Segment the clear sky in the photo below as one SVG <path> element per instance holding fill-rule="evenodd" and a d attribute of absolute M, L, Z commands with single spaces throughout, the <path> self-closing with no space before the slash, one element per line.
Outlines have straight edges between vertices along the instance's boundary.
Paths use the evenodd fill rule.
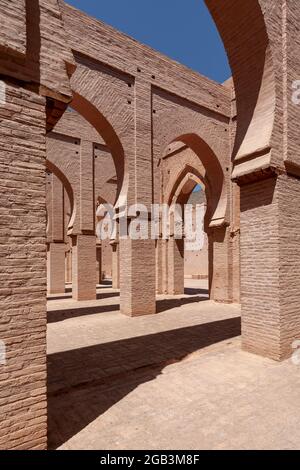
<path fill-rule="evenodd" d="M 125 33 L 210 78 L 219 82 L 225 81 L 231 74 L 225 51 L 217 30 L 203 0 L 68 0 L 68 3 L 105 22 Z"/>

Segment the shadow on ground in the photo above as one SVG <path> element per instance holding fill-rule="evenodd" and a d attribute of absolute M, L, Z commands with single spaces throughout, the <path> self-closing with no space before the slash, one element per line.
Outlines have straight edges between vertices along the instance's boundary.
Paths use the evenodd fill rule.
<path fill-rule="evenodd" d="M 81 316 L 93 315 L 108 312 L 114 312 L 120 310 L 120 304 L 114 304 L 112 305 L 103 305 L 87 307 L 78 307 L 74 308 L 53 310 L 49 310 L 47 314 L 47 323 L 53 323 Z M 197 296 L 188 297 L 165 299 L 156 301 L 156 312 L 161 313 L 167 310 L 180 307 L 188 304 L 200 302 L 208 300 L 207 297 Z M 100 293 L 102 294 L 98 294 L 97 299 L 103 299 L 113 297 L 119 297 L 119 293 L 110 293 L 106 294 Z"/>
<path fill-rule="evenodd" d="M 197 296 L 192 296 L 194 297 L 189 297 L 175 298 L 159 300 L 156 301 L 156 309 L 157 313 L 159 313 L 176 308 L 180 307 L 184 305 L 195 303 L 197 303 L 208 300 L 207 297 Z"/>
<path fill-rule="evenodd" d="M 182 328 L 145 336 L 132 338 L 49 355 L 48 360 L 48 413 L 49 447 L 53 449 L 60 446 L 132 391 L 139 385 L 155 379 L 167 365 L 181 361 L 189 355 L 210 345 L 240 335 L 240 318 L 231 318 L 205 324 Z"/>
<path fill-rule="evenodd" d="M 117 304 L 111 305 L 103 305 L 87 307 L 80 307 L 67 309 L 51 310 L 47 312 L 47 323 L 53 323 L 66 320 L 72 318 L 83 316 L 94 315 L 103 313 L 108 312 L 112 312 L 119 311 L 121 305 Z"/>
<path fill-rule="evenodd" d="M 47 301 L 56 300 L 71 299 L 72 297 L 72 287 L 70 286 L 66 286 L 64 294 L 56 295 L 48 295 L 47 297 Z M 100 289 L 107 288 L 112 288 L 112 282 L 108 280 L 104 280 L 101 284 L 97 285 L 97 288 L 102 288 Z M 104 298 L 102 297 L 106 295 L 102 294 L 97 294 L 97 298 Z M 118 293 L 113 293 L 112 296 L 114 295 L 118 295 Z M 110 295 L 106 293 L 107 297 Z"/>
<path fill-rule="evenodd" d="M 184 290 L 184 294 L 187 295 L 193 296 L 194 295 L 205 295 L 208 299 L 209 295 L 209 291 L 208 289 L 196 288 L 185 288 Z"/>

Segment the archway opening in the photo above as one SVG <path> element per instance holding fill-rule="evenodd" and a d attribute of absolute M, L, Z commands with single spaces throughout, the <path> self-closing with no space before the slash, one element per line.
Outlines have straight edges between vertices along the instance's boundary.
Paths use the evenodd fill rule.
<path fill-rule="evenodd" d="M 184 278 L 190 280 L 201 280 L 205 289 L 208 289 L 209 268 L 208 261 L 208 236 L 204 229 L 204 220 L 207 207 L 205 188 L 201 184 L 194 182 L 192 191 L 191 191 L 187 201 L 188 210 L 188 214 L 190 218 L 190 222 L 186 229 L 187 231 L 184 243 Z M 191 184 L 192 186 L 193 181 L 192 179 Z M 193 292 L 191 289 L 189 292 Z"/>
<path fill-rule="evenodd" d="M 119 204 L 124 186 L 124 150 L 112 127 L 100 112 L 77 93 L 68 109 L 47 138 L 47 169 L 57 175 L 62 185 L 62 189 L 53 194 L 53 187 L 49 192 L 61 216 L 56 222 L 60 227 L 64 223 L 60 239 L 52 239 L 57 249 L 57 242 L 65 244 L 66 267 L 65 278 L 68 297 L 70 288 L 74 295 L 74 280 L 78 285 L 76 289 L 80 289 L 79 283 L 84 285 L 87 275 L 82 279 L 77 279 L 84 266 L 76 265 L 74 256 L 81 256 L 78 252 L 80 239 L 85 239 L 91 241 L 89 266 L 84 269 L 90 280 L 87 294 L 82 290 L 77 300 L 88 298 L 101 297 L 100 284 L 112 285 L 117 289 L 119 284 L 113 283 L 113 279 L 118 279 L 118 274 L 113 273 L 113 240 L 109 239 L 100 240 L 97 236 L 97 227 L 98 221 L 96 212 L 99 205 L 104 202 L 114 206 Z M 60 294 L 64 291 L 63 284 L 62 268 L 51 264 L 54 271 L 50 277 L 48 264 L 48 281 L 58 276 L 59 270 L 60 287 L 55 283 L 54 290 L 48 286 L 48 291 L 52 294 Z M 69 195 L 71 216 L 67 223 L 64 216 L 65 210 L 63 196 L 64 190 Z M 92 260 L 94 248 L 95 243 L 94 264 Z M 62 266 L 62 255 L 59 262 Z M 93 287 L 93 278 L 96 279 Z"/>
<path fill-rule="evenodd" d="M 188 134 L 175 139 L 168 145 L 160 162 L 161 196 L 161 201 L 170 208 L 170 230 L 166 240 L 158 240 L 156 253 L 157 273 L 157 290 L 158 294 L 181 295 L 199 295 L 202 300 L 213 298 L 217 281 L 219 277 L 217 262 L 214 256 L 214 239 L 215 233 L 223 232 L 226 224 L 227 200 L 227 192 L 223 170 L 212 150 L 197 134 Z M 177 223 L 173 222 L 179 212 L 183 227 L 179 227 L 180 233 L 174 231 Z M 219 250 L 227 251 L 229 242 L 225 239 L 220 239 Z"/>

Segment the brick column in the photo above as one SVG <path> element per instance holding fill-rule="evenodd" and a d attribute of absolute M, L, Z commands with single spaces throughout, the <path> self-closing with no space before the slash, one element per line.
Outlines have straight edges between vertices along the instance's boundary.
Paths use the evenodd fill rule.
<path fill-rule="evenodd" d="M 230 238 L 230 232 L 229 228 L 224 226 L 219 228 L 209 229 L 208 236 L 209 264 L 209 283 L 210 299 L 219 302 L 229 303 L 232 302 L 232 285 L 231 267 L 232 259 L 231 261 Z"/>
<path fill-rule="evenodd" d="M 74 235 L 72 238 L 72 272 L 73 282 L 72 286 L 73 298 L 75 300 L 92 300 L 96 299 L 96 272 L 95 268 L 96 256 L 96 239 L 95 235 Z"/>
<path fill-rule="evenodd" d="M 52 173 L 51 178 L 51 192 L 50 190 L 51 205 L 50 218 L 51 216 L 50 225 L 51 229 L 49 234 L 50 242 L 48 245 L 47 256 L 47 268 L 48 294 L 60 294 L 65 292 L 65 259 L 66 245 L 64 242 L 64 223 L 65 219 L 64 208 L 64 190 L 63 185 L 56 175 Z"/>
<path fill-rule="evenodd" d="M 67 284 L 72 282 L 72 250 L 70 245 L 68 242 L 67 249 L 65 259 L 65 266 L 66 272 L 65 276 Z"/>
<path fill-rule="evenodd" d="M 152 314 L 156 313 L 156 269 L 155 240 L 149 239 L 145 240 L 141 239 L 135 240 L 120 238 L 120 304 L 121 312 L 127 315 L 134 316 Z M 141 72 L 136 78 L 134 91 L 135 97 L 134 103 L 135 129 L 134 163 L 132 170 L 128 192 L 128 201 L 144 205 L 147 209 L 149 218 L 153 201 L 153 167 L 152 144 L 152 92 L 148 77 Z"/>
<path fill-rule="evenodd" d="M 142 240 L 120 239 L 120 305 L 121 313 L 131 316 L 138 316 L 156 313 L 156 292 L 155 269 L 155 240 Z"/>
<path fill-rule="evenodd" d="M 168 275 L 168 244 L 169 240 L 164 239 L 163 241 L 162 239 L 162 293 L 167 295 L 168 291 L 168 286 L 169 282 Z"/>
<path fill-rule="evenodd" d="M 163 294 L 164 292 L 164 260 L 164 245 L 165 241 L 161 238 L 159 238 L 156 242 L 156 293 L 159 294 Z"/>
<path fill-rule="evenodd" d="M 80 228 L 83 233 L 88 231 L 91 233 L 95 233 L 95 212 L 94 179 L 94 152 L 93 143 L 89 141 L 83 140 L 81 141 L 80 158 Z"/>
<path fill-rule="evenodd" d="M 0 365 L 0 394 L 2 403 L 0 449 L 45 449 L 47 440 L 46 367 L 46 222 L 45 159 L 45 99 L 7 80 L 5 96 L 6 106 L 0 106 L 0 170 L 1 174 L 0 187 L 1 213 L 0 273 L 2 281 L 0 295 L 0 321 L 2 348 L 5 348 L 5 364 Z"/>
<path fill-rule="evenodd" d="M 102 248 L 101 243 L 97 242 L 96 247 L 96 282 L 97 284 L 101 284 L 102 278 Z"/>
<path fill-rule="evenodd" d="M 243 349 L 278 360 L 288 357 L 292 351 L 292 344 L 295 339 L 300 339 L 300 317 L 299 313 L 300 297 L 300 215 L 298 209 L 300 205 L 300 183 L 298 179 L 282 175 L 282 176 L 246 185 L 241 188 L 241 289 L 242 311 L 242 343 Z"/>
<path fill-rule="evenodd" d="M 48 244 L 47 255 L 47 260 L 48 294 L 60 294 L 65 293 L 65 251 L 66 247 L 64 242 L 52 242 Z"/>
<path fill-rule="evenodd" d="M 184 238 L 180 239 L 175 239 L 173 234 L 171 235 L 168 241 L 168 294 L 177 295 L 184 294 Z"/>
<path fill-rule="evenodd" d="M 112 249 L 112 286 L 115 290 L 120 288 L 120 273 L 119 262 L 120 264 L 119 255 L 119 241 L 115 241 L 110 242 Z"/>
<path fill-rule="evenodd" d="M 93 143 L 82 139 L 80 153 L 80 229 L 81 233 L 73 234 L 72 237 L 72 285 L 73 299 L 80 301 L 83 300 L 92 300 L 96 299 L 96 247 L 95 224 L 95 208 L 94 185 L 94 152 Z"/>

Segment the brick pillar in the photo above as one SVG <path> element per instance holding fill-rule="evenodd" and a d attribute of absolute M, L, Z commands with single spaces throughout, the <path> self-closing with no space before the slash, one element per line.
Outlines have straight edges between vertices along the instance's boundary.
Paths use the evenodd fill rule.
<path fill-rule="evenodd" d="M 66 247 L 64 242 L 51 242 L 48 246 L 47 255 L 48 277 L 48 294 L 60 294 L 65 293 L 65 251 Z"/>
<path fill-rule="evenodd" d="M 6 106 L 0 106 L 0 170 L 1 176 L 0 187 L 1 215 L 0 274 L 2 280 L 0 294 L 1 363 L 0 370 L 1 420 L 0 449 L 45 449 L 47 440 L 46 366 L 46 240 L 45 141 L 45 99 L 13 83 L 7 82 L 5 94 Z"/>
<path fill-rule="evenodd" d="M 73 281 L 72 288 L 74 300 L 92 300 L 96 299 L 96 272 L 95 268 L 96 256 L 96 239 L 95 235 L 74 235 L 72 238 L 72 273 Z"/>
<path fill-rule="evenodd" d="M 179 295 L 184 294 L 184 238 L 180 239 L 175 239 L 173 235 L 171 235 L 168 242 L 168 293 L 172 295 Z"/>
<path fill-rule="evenodd" d="M 113 241 L 109 244 L 111 244 L 112 250 L 112 286 L 115 290 L 120 288 L 120 273 L 119 262 L 120 264 L 119 255 L 119 241 Z"/>
<path fill-rule="evenodd" d="M 121 313 L 131 316 L 138 316 L 156 313 L 156 291 L 155 268 L 155 240 L 133 240 L 120 238 L 120 305 Z"/>
<path fill-rule="evenodd" d="M 241 289 L 242 311 L 242 345 L 245 350 L 277 360 L 284 359 L 291 354 L 293 341 L 300 338 L 300 317 L 299 313 L 300 297 L 300 215 L 298 209 L 300 205 L 300 183 L 298 179 L 282 175 L 282 176 L 246 185 L 241 188 Z"/>
<path fill-rule="evenodd" d="M 149 239 L 145 240 L 141 239 L 135 240 L 122 238 L 120 234 L 120 307 L 123 314 L 134 316 L 152 314 L 156 313 L 156 269 L 155 240 Z M 148 213 L 143 215 L 149 219 L 151 212 L 151 205 L 153 201 L 153 172 L 152 131 L 152 89 L 147 76 L 143 77 L 142 70 L 140 76 L 136 77 L 134 89 L 134 113 L 135 123 L 134 162 L 131 166 L 127 199 L 128 207 L 133 203 L 142 204 L 146 207 Z"/>
<path fill-rule="evenodd" d="M 218 228 L 210 229 L 208 235 L 209 263 L 209 283 L 210 299 L 215 301 L 228 303 L 232 302 L 232 289 L 231 262 L 230 232 L 229 228 L 224 226 Z"/>
<path fill-rule="evenodd" d="M 236 184 L 232 184 L 232 203 L 231 226 L 230 237 L 231 259 L 231 267 L 232 289 L 232 301 L 240 304 L 240 187 Z"/>
<path fill-rule="evenodd" d="M 168 244 L 169 240 L 165 239 L 163 240 L 162 241 L 162 293 L 167 295 L 168 291 Z"/>
<path fill-rule="evenodd" d="M 96 282 L 97 284 L 101 284 L 102 278 L 102 248 L 101 243 L 97 242 L 96 249 Z"/>
<path fill-rule="evenodd" d="M 165 254 L 164 247 L 164 242 L 166 241 L 161 238 L 159 238 L 156 242 L 156 293 L 159 294 L 163 294 L 164 292 L 164 284 L 163 286 L 164 280 L 164 252 Z"/>
<path fill-rule="evenodd" d="M 230 239 L 231 247 L 231 280 L 232 278 L 231 287 L 231 292 L 232 302 L 236 303 L 240 303 L 240 230 L 236 230 L 238 231 L 231 232 L 230 236 L 231 240 Z"/>
<path fill-rule="evenodd" d="M 86 232 L 95 233 L 95 212 L 94 179 L 94 152 L 93 143 L 89 141 L 83 140 L 81 141 L 80 162 L 80 227 L 82 232 Z"/>
<path fill-rule="evenodd" d="M 61 294 L 65 292 L 65 259 L 66 245 L 64 241 L 65 236 L 64 225 L 65 218 L 64 209 L 64 188 L 62 183 L 54 173 L 51 177 L 50 205 L 51 209 L 50 214 L 50 221 L 49 226 L 51 229 L 49 234 L 50 238 L 48 245 L 47 256 L 47 263 L 48 273 L 47 271 L 48 291 L 49 294 Z"/>
<path fill-rule="evenodd" d="M 66 275 L 65 275 L 67 284 L 72 282 L 72 252 L 71 247 L 69 244 L 67 245 L 68 249 L 66 253 L 65 259 Z"/>

